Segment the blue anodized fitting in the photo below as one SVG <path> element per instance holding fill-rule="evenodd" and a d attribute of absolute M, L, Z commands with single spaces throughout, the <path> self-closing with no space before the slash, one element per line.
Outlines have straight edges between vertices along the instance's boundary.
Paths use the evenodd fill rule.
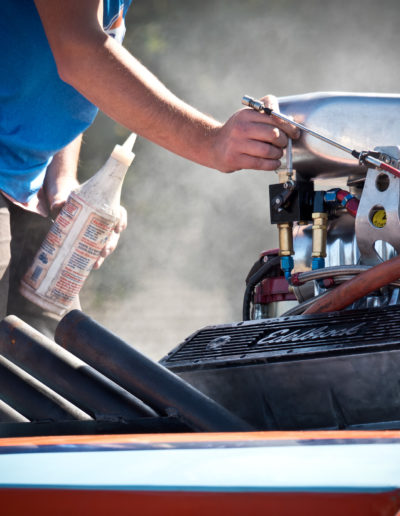
<path fill-rule="evenodd" d="M 321 257 L 313 257 L 312 260 L 312 270 L 316 270 L 321 269 L 325 267 L 325 258 Z"/>
<path fill-rule="evenodd" d="M 284 255 L 286 256 L 281 256 L 281 268 L 284 274 L 286 280 L 289 280 L 291 276 L 291 271 L 293 270 L 294 266 L 294 262 L 293 257 L 289 255 Z"/>

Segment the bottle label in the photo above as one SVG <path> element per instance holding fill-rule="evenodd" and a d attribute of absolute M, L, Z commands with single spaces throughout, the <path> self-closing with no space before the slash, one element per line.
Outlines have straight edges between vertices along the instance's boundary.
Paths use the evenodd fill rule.
<path fill-rule="evenodd" d="M 32 288 L 37 289 L 40 285 L 54 261 L 57 253 L 66 237 L 71 226 L 78 217 L 82 209 L 82 204 L 78 203 L 74 198 L 70 197 L 63 207 L 50 229 L 39 250 L 31 267 L 24 276 L 24 281 L 29 284 Z"/>
<path fill-rule="evenodd" d="M 101 215 L 80 200 L 77 195 L 71 194 L 54 223 L 39 250 L 32 265 L 22 280 L 35 290 L 37 294 L 58 305 L 68 307 L 77 295 L 99 256 L 115 225 L 114 217 Z"/>

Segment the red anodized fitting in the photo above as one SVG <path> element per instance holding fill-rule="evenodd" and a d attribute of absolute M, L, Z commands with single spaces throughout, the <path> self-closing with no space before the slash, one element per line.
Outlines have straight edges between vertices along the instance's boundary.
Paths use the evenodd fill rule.
<path fill-rule="evenodd" d="M 356 216 L 359 204 L 359 200 L 353 195 L 349 192 L 341 189 L 337 189 L 336 195 L 337 201 L 341 203 L 351 215 L 355 217 Z"/>

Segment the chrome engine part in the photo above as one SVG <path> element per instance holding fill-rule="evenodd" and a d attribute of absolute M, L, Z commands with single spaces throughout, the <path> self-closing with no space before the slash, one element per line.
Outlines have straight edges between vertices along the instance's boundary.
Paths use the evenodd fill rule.
<path fill-rule="evenodd" d="M 372 150 L 378 147 L 398 146 L 400 141 L 400 95 L 389 95 L 342 93 L 316 93 L 283 97 L 278 100 L 281 112 L 310 128 L 340 142 L 349 147 L 367 150 Z M 360 167 L 352 157 L 329 145 L 304 133 L 298 141 L 294 142 L 293 149 L 293 164 L 298 174 L 305 178 L 325 179 L 363 177 L 366 173 L 366 167 Z"/>
<path fill-rule="evenodd" d="M 243 309 L 243 319 L 259 319 L 302 313 L 320 297 L 369 268 L 391 259 L 400 253 L 400 173 L 399 169 L 400 147 L 400 95 L 382 95 L 320 93 L 280 98 L 281 112 L 312 130 L 354 149 L 361 149 L 361 153 L 379 157 L 381 164 L 389 163 L 397 169 L 391 173 L 379 167 L 370 168 L 334 147 L 305 133 L 293 145 L 293 154 L 285 159 L 288 169 L 279 172 L 280 185 L 270 185 L 270 203 L 271 223 L 276 224 L 279 232 L 280 249 L 264 252 L 248 280 Z M 377 307 L 400 304 L 398 281 L 391 282 L 349 304 L 346 309 Z M 268 269 L 268 264 L 274 256 L 280 256 L 280 265 Z M 288 192 L 288 177 L 292 183 Z"/>

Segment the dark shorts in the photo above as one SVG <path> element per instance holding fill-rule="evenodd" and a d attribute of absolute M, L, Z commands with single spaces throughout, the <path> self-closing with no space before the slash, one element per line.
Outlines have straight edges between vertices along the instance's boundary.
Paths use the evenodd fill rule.
<path fill-rule="evenodd" d="M 39 215 L 25 210 L 13 204 L 0 195 L 0 320 L 6 315 L 14 314 L 47 336 L 52 337 L 60 317 L 45 311 L 22 296 L 19 292 L 19 285 L 21 279 L 31 264 L 37 251 L 46 235 L 52 223 L 51 218 L 45 218 Z M 73 308 L 79 307 L 79 301 L 77 301 Z"/>

